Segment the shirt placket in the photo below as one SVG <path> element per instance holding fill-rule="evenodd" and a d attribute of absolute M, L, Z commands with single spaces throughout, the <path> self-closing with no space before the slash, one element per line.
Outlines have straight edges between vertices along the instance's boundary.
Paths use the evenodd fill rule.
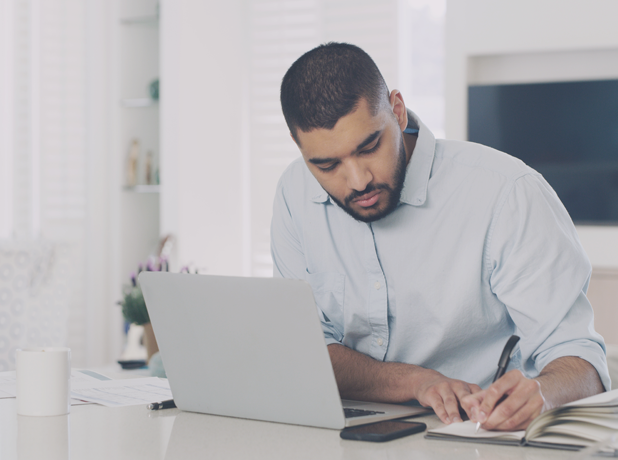
<path fill-rule="evenodd" d="M 371 340 L 370 353 L 373 358 L 378 360 L 383 361 L 388 347 L 389 336 L 388 323 L 388 301 L 386 280 L 379 260 L 372 226 L 368 223 L 369 237 L 365 239 L 366 243 L 365 252 L 368 281 L 369 285 L 368 318 L 371 329 Z"/>

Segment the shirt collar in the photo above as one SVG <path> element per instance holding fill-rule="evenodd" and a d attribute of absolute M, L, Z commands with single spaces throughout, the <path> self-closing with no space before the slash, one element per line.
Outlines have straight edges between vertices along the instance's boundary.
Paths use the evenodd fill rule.
<path fill-rule="evenodd" d="M 408 127 L 415 127 L 419 129 L 418 137 L 409 163 L 407 167 L 406 176 L 403 189 L 401 195 L 400 202 L 415 206 L 420 206 L 425 203 L 427 195 L 427 189 L 434 158 L 436 141 L 434 136 L 431 132 L 420 120 L 417 115 L 408 109 Z"/>
<path fill-rule="evenodd" d="M 406 175 L 400 201 L 413 206 L 420 206 L 424 204 L 426 199 L 428 183 L 433 162 L 435 147 L 435 138 L 431 132 L 420 120 L 417 115 L 408 109 L 408 123 L 407 128 L 418 128 L 418 138 L 411 159 L 407 167 Z M 319 203 L 324 203 L 328 202 L 333 203 L 329 195 L 322 187 L 314 176 L 309 171 L 310 181 L 309 189 L 312 202 Z"/>
<path fill-rule="evenodd" d="M 310 192 L 311 200 L 316 203 L 320 203 L 333 202 L 328 194 L 322 187 L 317 180 L 309 170 L 309 188 Z"/>

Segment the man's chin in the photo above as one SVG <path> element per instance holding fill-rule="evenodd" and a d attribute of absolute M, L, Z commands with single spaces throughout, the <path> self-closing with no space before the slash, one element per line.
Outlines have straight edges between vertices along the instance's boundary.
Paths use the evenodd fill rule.
<path fill-rule="evenodd" d="M 385 194 L 386 196 L 381 197 L 380 200 L 373 205 L 368 207 L 363 207 L 357 204 L 353 204 L 347 205 L 338 200 L 331 195 L 331 197 L 336 204 L 348 214 L 356 220 L 366 223 L 370 223 L 382 219 L 391 213 L 396 208 L 392 204 L 392 198 L 391 194 Z M 398 199 L 394 202 L 397 203 Z"/>
<path fill-rule="evenodd" d="M 351 216 L 355 219 L 362 222 L 368 223 L 376 221 L 384 217 L 389 214 L 392 210 L 385 207 L 380 208 L 376 206 L 377 204 L 370 207 L 364 208 L 359 206 L 355 207 L 346 206 L 342 208 Z"/>

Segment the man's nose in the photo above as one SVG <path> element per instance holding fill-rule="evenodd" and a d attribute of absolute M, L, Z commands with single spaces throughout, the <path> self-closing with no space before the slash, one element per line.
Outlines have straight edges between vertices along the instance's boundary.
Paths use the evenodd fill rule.
<path fill-rule="evenodd" d="M 366 189 L 368 184 L 372 181 L 373 177 L 370 171 L 367 167 L 363 166 L 360 162 L 353 161 L 348 165 L 347 172 L 347 184 L 349 188 L 358 191 L 362 191 Z"/>

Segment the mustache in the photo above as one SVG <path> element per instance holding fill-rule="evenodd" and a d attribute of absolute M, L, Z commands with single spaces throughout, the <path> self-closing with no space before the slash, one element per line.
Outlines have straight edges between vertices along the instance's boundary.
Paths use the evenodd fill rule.
<path fill-rule="evenodd" d="M 345 203 L 348 207 L 352 201 L 364 195 L 377 190 L 382 190 L 391 191 L 391 187 L 388 185 L 383 183 L 381 184 L 368 184 L 365 190 L 359 191 L 354 191 L 345 198 Z"/>

